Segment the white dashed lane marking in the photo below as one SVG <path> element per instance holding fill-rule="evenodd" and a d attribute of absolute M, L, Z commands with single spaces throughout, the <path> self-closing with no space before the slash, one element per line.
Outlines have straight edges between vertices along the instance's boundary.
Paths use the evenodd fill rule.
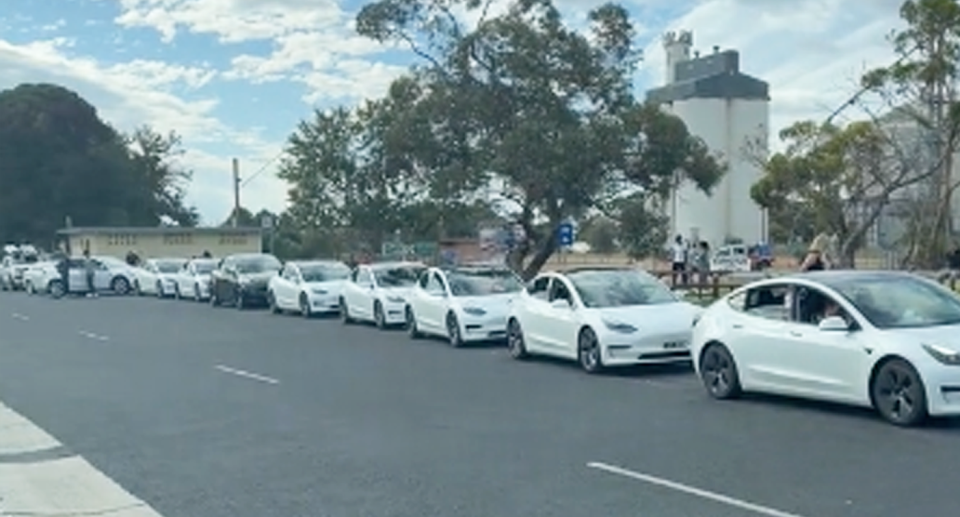
<path fill-rule="evenodd" d="M 24 315 L 19 313 L 15 313 L 11 314 L 12 318 L 23 321 L 28 321 L 30 320 L 29 316 Z"/>
<path fill-rule="evenodd" d="M 97 334 L 92 332 L 86 331 L 79 331 L 78 333 L 82 336 L 93 340 L 104 341 L 108 341 L 110 337 L 106 336 Z"/>
<path fill-rule="evenodd" d="M 740 499 L 695 487 L 678 482 L 600 462 L 589 462 L 586 467 L 600 471 L 682 493 L 728 506 L 734 507 L 767 517 L 803 517 L 797 514 L 757 504 Z"/>
<path fill-rule="evenodd" d="M 264 383 L 277 385 L 281 382 L 274 378 L 247 371 L 222 365 L 218 365 L 214 368 L 221 372 L 240 377 Z"/>

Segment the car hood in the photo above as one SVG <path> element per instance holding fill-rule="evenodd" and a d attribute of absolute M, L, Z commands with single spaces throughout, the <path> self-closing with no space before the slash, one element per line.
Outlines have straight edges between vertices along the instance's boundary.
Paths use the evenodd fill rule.
<path fill-rule="evenodd" d="M 333 293 L 339 293 L 343 288 L 345 281 L 343 280 L 336 280 L 332 281 L 305 282 L 304 285 L 307 289 L 316 291 L 319 290 L 327 291 Z"/>
<path fill-rule="evenodd" d="M 944 325 L 944 326 L 898 329 L 881 330 L 882 333 L 892 338 L 895 342 L 911 344 L 921 344 L 934 345 L 960 352 L 960 325 Z"/>
<path fill-rule="evenodd" d="M 682 328 L 691 329 L 696 318 L 702 313 L 703 309 L 687 302 L 675 302 L 675 303 L 590 309 L 600 318 L 611 323 L 625 323 L 642 329 L 659 330 L 674 330 Z"/>
<path fill-rule="evenodd" d="M 456 298 L 460 303 L 463 308 L 473 307 L 481 309 L 489 313 L 504 313 L 509 311 L 511 305 L 518 295 L 518 293 L 507 293 L 501 294 L 478 296 L 465 296 Z"/>

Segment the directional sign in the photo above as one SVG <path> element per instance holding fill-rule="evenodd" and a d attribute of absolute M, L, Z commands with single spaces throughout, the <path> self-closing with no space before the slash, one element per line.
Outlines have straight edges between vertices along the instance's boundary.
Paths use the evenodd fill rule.
<path fill-rule="evenodd" d="M 558 233 L 558 239 L 561 246 L 566 247 L 572 246 L 574 242 L 574 228 L 572 222 L 565 222 L 560 224 L 557 231 Z"/>

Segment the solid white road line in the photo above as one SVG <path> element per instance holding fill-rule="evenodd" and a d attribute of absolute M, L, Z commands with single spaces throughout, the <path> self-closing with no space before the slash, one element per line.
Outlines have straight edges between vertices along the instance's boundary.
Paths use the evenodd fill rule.
<path fill-rule="evenodd" d="M 732 497 L 687 485 L 681 483 L 615 466 L 600 462 L 589 462 L 587 467 L 669 489 L 705 499 L 729 506 L 738 508 L 769 517 L 802 517 L 800 515 L 749 502 Z"/>
<path fill-rule="evenodd" d="M 110 337 L 86 331 L 79 331 L 78 333 L 83 336 L 92 339 L 102 341 L 108 341 Z"/>
<path fill-rule="evenodd" d="M 17 319 L 23 321 L 28 321 L 31 319 L 27 316 L 22 314 L 16 313 L 14 313 L 10 315 L 15 319 Z"/>
<path fill-rule="evenodd" d="M 66 516 L 95 515 L 117 517 L 162 517 L 141 500 L 132 495 L 79 456 L 72 456 L 41 461 L 12 461 L 8 459 L 0 463 L 0 516 Z M 38 446 L 50 445 L 54 447 L 63 445 L 27 419 L 0 403 L 0 454 L 13 455 L 35 452 Z"/>
<path fill-rule="evenodd" d="M 257 381 L 270 384 L 280 384 L 279 380 L 269 377 L 250 372 L 221 365 L 218 365 L 214 368 L 222 372 Z"/>

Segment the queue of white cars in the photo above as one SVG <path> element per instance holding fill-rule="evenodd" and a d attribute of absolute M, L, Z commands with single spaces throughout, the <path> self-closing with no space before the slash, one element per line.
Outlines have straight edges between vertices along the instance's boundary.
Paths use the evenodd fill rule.
<path fill-rule="evenodd" d="M 439 336 L 456 348 L 471 342 L 504 340 L 512 357 L 521 360 L 537 354 L 575 361 L 587 372 L 596 373 L 610 367 L 642 364 L 691 362 L 707 393 L 717 399 L 733 399 L 746 392 L 761 392 L 870 407 L 894 425 L 916 425 L 929 416 L 960 416 L 960 297 L 951 290 L 919 276 L 903 272 L 845 271 L 808 272 L 756 281 L 735 290 L 704 309 L 683 300 L 656 277 L 636 269 L 594 268 L 544 272 L 525 284 L 506 268 L 482 265 L 440 269 L 415 262 L 386 262 L 360 265 L 352 269 L 337 261 L 279 261 L 266 286 L 266 301 L 273 313 L 294 312 L 306 317 L 338 313 L 344 325 L 366 320 L 380 328 L 403 325 L 410 337 Z M 98 259 L 104 268 L 98 282 L 122 294 L 124 282 L 140 294 L 202 300 L 210 297 L 209 274 L 218 266 L 215 259 L 152 259 L 140 268 L 130 268 L 117 259 Z M 23 276 L 36 286 L 56 286 L 49 264 L 37 263 Z"/>

